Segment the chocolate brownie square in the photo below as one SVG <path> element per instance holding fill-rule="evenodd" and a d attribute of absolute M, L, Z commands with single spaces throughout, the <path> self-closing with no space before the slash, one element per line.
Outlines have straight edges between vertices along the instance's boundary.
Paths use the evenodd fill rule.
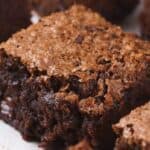
<path fill-rule="evenodd" d="M 28 4 L 27 0 L 16 0 L 18 1 L 10 0 L 0 0 L 0 41 L 5 40 L 15 32 L 23 28 L 27 27 L 30 23 L 30 14 L 29 3 Z"/>
<path fill-rule="evenodd" d="M 118 138 L 116 144 L 115 150 L 136 150 L 134 149 L 143 150 L 149 150 L 150 148 L 150 101 L 143 106 L 142 106 L 134 110 L 128 115 L 121 119 L 120 122 L 113 126 L 114 128 L 114 129 L 118 135 Z"/>
<path fill-rule="evenodd" d="M 139 39 L 135 36 L 131 34 L 125 33 L 119 27 L 112 25 L 106 21 L 101 16 L 82 6 L 77 5 L 64 12 L 56 13 L 44 18 L 38 23 L 16 34 L 6 42 L 0 45 L 0 117 L 20 131 L 25 139 L 30 140 L 36 140 L 41 142 L 40 146 L 56 149 L 61 149 L 77 143 L 85 138 L 94 149 L 112 149 L 114 144 L 115 136 L 112 130 L 112 124 L 116 123 L 119 119 L 133 108 L 144 103 L 150 96 L 150 44 Z"/>
<path fill-rule="evenodd" d="M 144 6 L 140 16 L 140 20 L 141 30 L 141 36 L 145 39 L 150 40 L 150 1 L 148 0 L 144 0 Z"/>
<path fill-rule="evenodd" d="M 137 4 L 138 4 L 139 0 L 31 0 L 33 8 L 42 15 L 48 15 L 52 12 L 63 10 L 74 4 L 83 4 L 90 8 L 91 8 L 95 11 L 99 12 L 109 20 L 115 23 L 117 23 L 123 20 L 127 15 L 133 11 Z"/>

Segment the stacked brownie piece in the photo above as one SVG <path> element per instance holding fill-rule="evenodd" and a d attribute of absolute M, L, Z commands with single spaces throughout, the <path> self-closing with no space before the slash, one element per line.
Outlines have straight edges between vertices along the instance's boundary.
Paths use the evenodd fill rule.
<path fill-rule="evenodd" d="M 29 5 L 27 1 L 28 0 L 16 0 L 18 1 L 10 0 L 0 0 L 0 41 L 5 40 L 9 37 L 11 36 L 11 34 L 19 30 L 28 26 L 30 22 L 30 10 Z"/>
<path fill-rule="evenodd" d="M 144 0 L 144 6 L 141 14 L 140 17 L 141 30 L 142 36 L 143 38 L 149 40 L 150 38 L 150 0 Z"/>
<path fill-rule="evenodd" d="M 119 123 L 115 125 L 114 124 L 114 129 L 118 135 L 119 138 L 118 139 L 116 145 L 115 150 L 136 150 L 134 149 L 141 150 L 149 150 L 150 148 L 150 100 L 149 103 L 145 104 L 145 105 L 134 110 L 127 116 L 121 119 Z"/>
<path fill-rule="evenodd" d="M 109 20 L 115 23 L 117 23 L 121 21 L 130 13 L 131 13 L 136 6 L 138 4 L 139 0 L 31 0 L 32 5 L 33 7 L 39 14 L 44 15 L 48 15 L 52 12 L 63 10 L 74 4 L 82 4 L 100 13 L 104 16 Z"/>
<path fill-rule="evenodd" d="M 150 96 L 150 44 L 139 39 L 135 36 L 124 32 L 118 27 L 112 25 L 104 20 L 101 16 L 82 6 L 77 5 L 64 12 L 56 13 L 44 18 L 37 24 L 31 26 L 27 29 L 16 34 L 6 42 L 0 45 L 0 118 L 4 120 L 19 130 L 25 139 L 30 140 L 35 140 L 41 142 L 40 146 L 52 149 L 66 149 L 71 145 L 73 145 L 85 139 L 93 149 L 112 149 L 114 144 L 115 136 L 111 126 L 118 121 L 121 117 L 129 112 L 135 107 L 144 103 Z"/>

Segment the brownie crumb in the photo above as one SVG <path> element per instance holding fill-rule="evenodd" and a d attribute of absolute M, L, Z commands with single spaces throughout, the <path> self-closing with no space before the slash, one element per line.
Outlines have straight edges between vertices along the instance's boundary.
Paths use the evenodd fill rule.
<path fill-rule="evenodd" d="M 85 38 L 81 35 L 78 35 L 76 39 L 75 40 L 76 43 L 78 44 L 82 44 L 82 42 L 84 39 Z"/>

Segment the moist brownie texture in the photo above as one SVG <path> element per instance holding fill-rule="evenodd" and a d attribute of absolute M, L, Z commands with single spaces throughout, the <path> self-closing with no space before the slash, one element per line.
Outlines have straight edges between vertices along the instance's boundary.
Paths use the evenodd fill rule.
<path fill-rule="evenodd" d="M 138 108 L 134 110 L 127 116 L 121 119 L 119 123 L 115 125 L 114 124 L 114 129 L 118 135 L 119 138 L 117 140 L 115 150 L 136 150 L 134 149 L 141 150 L 149 150 L 150 148 L 150 100 L 148 103 L 143 106 Z"/>
<path fill-rule="evenodd" d="M 63 10 L 74 4 L 83 4 L 91 8 L 95 11 L 99 12 L 103 15 L 109 20 L 113 22 L 117 23 L 124 19 L 135 7 L 139 0 L 31 0 L 32 5 L 34 9 L 40 13 L 42 15 L 49 15 L 49 13 L 57 11 Z"/>
<path fill-rule="evenodd" d="M 5 40 L 13 33 L 17 31 L 22 28 L 26 27 L 30 22 L 30 12 L 28 6 L 27 0 L 18 0 L 14 2 L 14 0 L 0 0 L 0 41 Z"/>
<path fill-rule="evenodd" d="M 144 0 L 144 6 L 142 12 L 140 16 L 141 31 L 141 34 L 144 39 L 146 39 L 150 40 L 150 9 L 149 11 L 150 7 L 150 0 Z"/>
<path fill-rule="evenodd" d="M 125 33 L 118 27 L 112 25 L 105 21 L 102 17 L 82 6 L 75 6 L 64 12 L 56 13 L 50 16 L 44 18 L 37 24 L 31 26 L 27 29 L 16 34 L 6 42 L 0 45 L 0 82 L 1 118 L 18 129 L 22 134 L 25 139 L 32 140 L 37 140 L 41 142 L 40 146 L 48 146 L 54 149 L 61 149 L 73 145 L 86 138 L 93 148 L 104 149 L 112 149 L 113 141 L 115 138 L 111 125 L 117 122 L 120 118 L 136 106 L 144 103 L 150 96 L 150 46 L 148 42 L 144 42 L 133 35 Z"/>

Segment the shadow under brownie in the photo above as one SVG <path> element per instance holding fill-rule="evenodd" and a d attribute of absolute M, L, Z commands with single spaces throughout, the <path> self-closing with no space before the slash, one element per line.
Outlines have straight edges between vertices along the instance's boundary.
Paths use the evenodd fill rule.
<path fill-rule="evenodd" d="M 137 149 L 142 150 L 149 150 L 150 148 L 150 101 L 143 106 L 142 106 L 134 110 L 127 116 L 126 116 L 120 120 L 120 122 L 113 126 L 114 128 L 114 129 L 118 135 L 118 141 L 117 139 L 115 150 L 133 150 Z"/>
<path fill-rule="evenodd" d="M 14 0 L 0 0 L 0 41 L 2 41 L 8 39 L 12 34 L 21 29 L 27 27 L 30 23 L 30 10 L 29 5 L 27 1 L 28 0 L 18 0 L 14 2 Z"/>
<path fill-rule="evenodd" d="M 38 24 L 30 26 L 29 28 L 16 34 L 6 42 L 0 45 L 0 111 L 0 118 L 4 120 L 19 130 L 25 139 L 30 140 L 36 140 L 40 142 L 40 146 L 55 149 L 64 149 L 71 145 L 73 145 L 86 138 L 87 140 L 94 149 L 113 149 L 115 135 L 112 130 L 111 125 L 117 122 L 121 117 L 127 113 L 133 108 L 144 103 L 150 96 L 150 46 L 148 42 L 144 42 L 133 35 L 125 33 L 118 27 L 114 26 L 107 22 L 99 15 L 82 6 L 75 6 L 64 12 L 56 13 L 42 19 Z"/>
<path fill-rule="evenodd" d="M 70 7 L 71 5 L 76 4 L 82 4 L 94 10 L 95 11 L 100 13 L 105 17 L 112 22 L 117 23 L 121 22 L 126 16 L 132 12 L 137 5 L 139 1 L 140 0 L 31 0 L 31 4 L 34 9 L 35 10 L 41 15 L 48 15 L 53 12 L 58 11 L 64 10 Z"/>

